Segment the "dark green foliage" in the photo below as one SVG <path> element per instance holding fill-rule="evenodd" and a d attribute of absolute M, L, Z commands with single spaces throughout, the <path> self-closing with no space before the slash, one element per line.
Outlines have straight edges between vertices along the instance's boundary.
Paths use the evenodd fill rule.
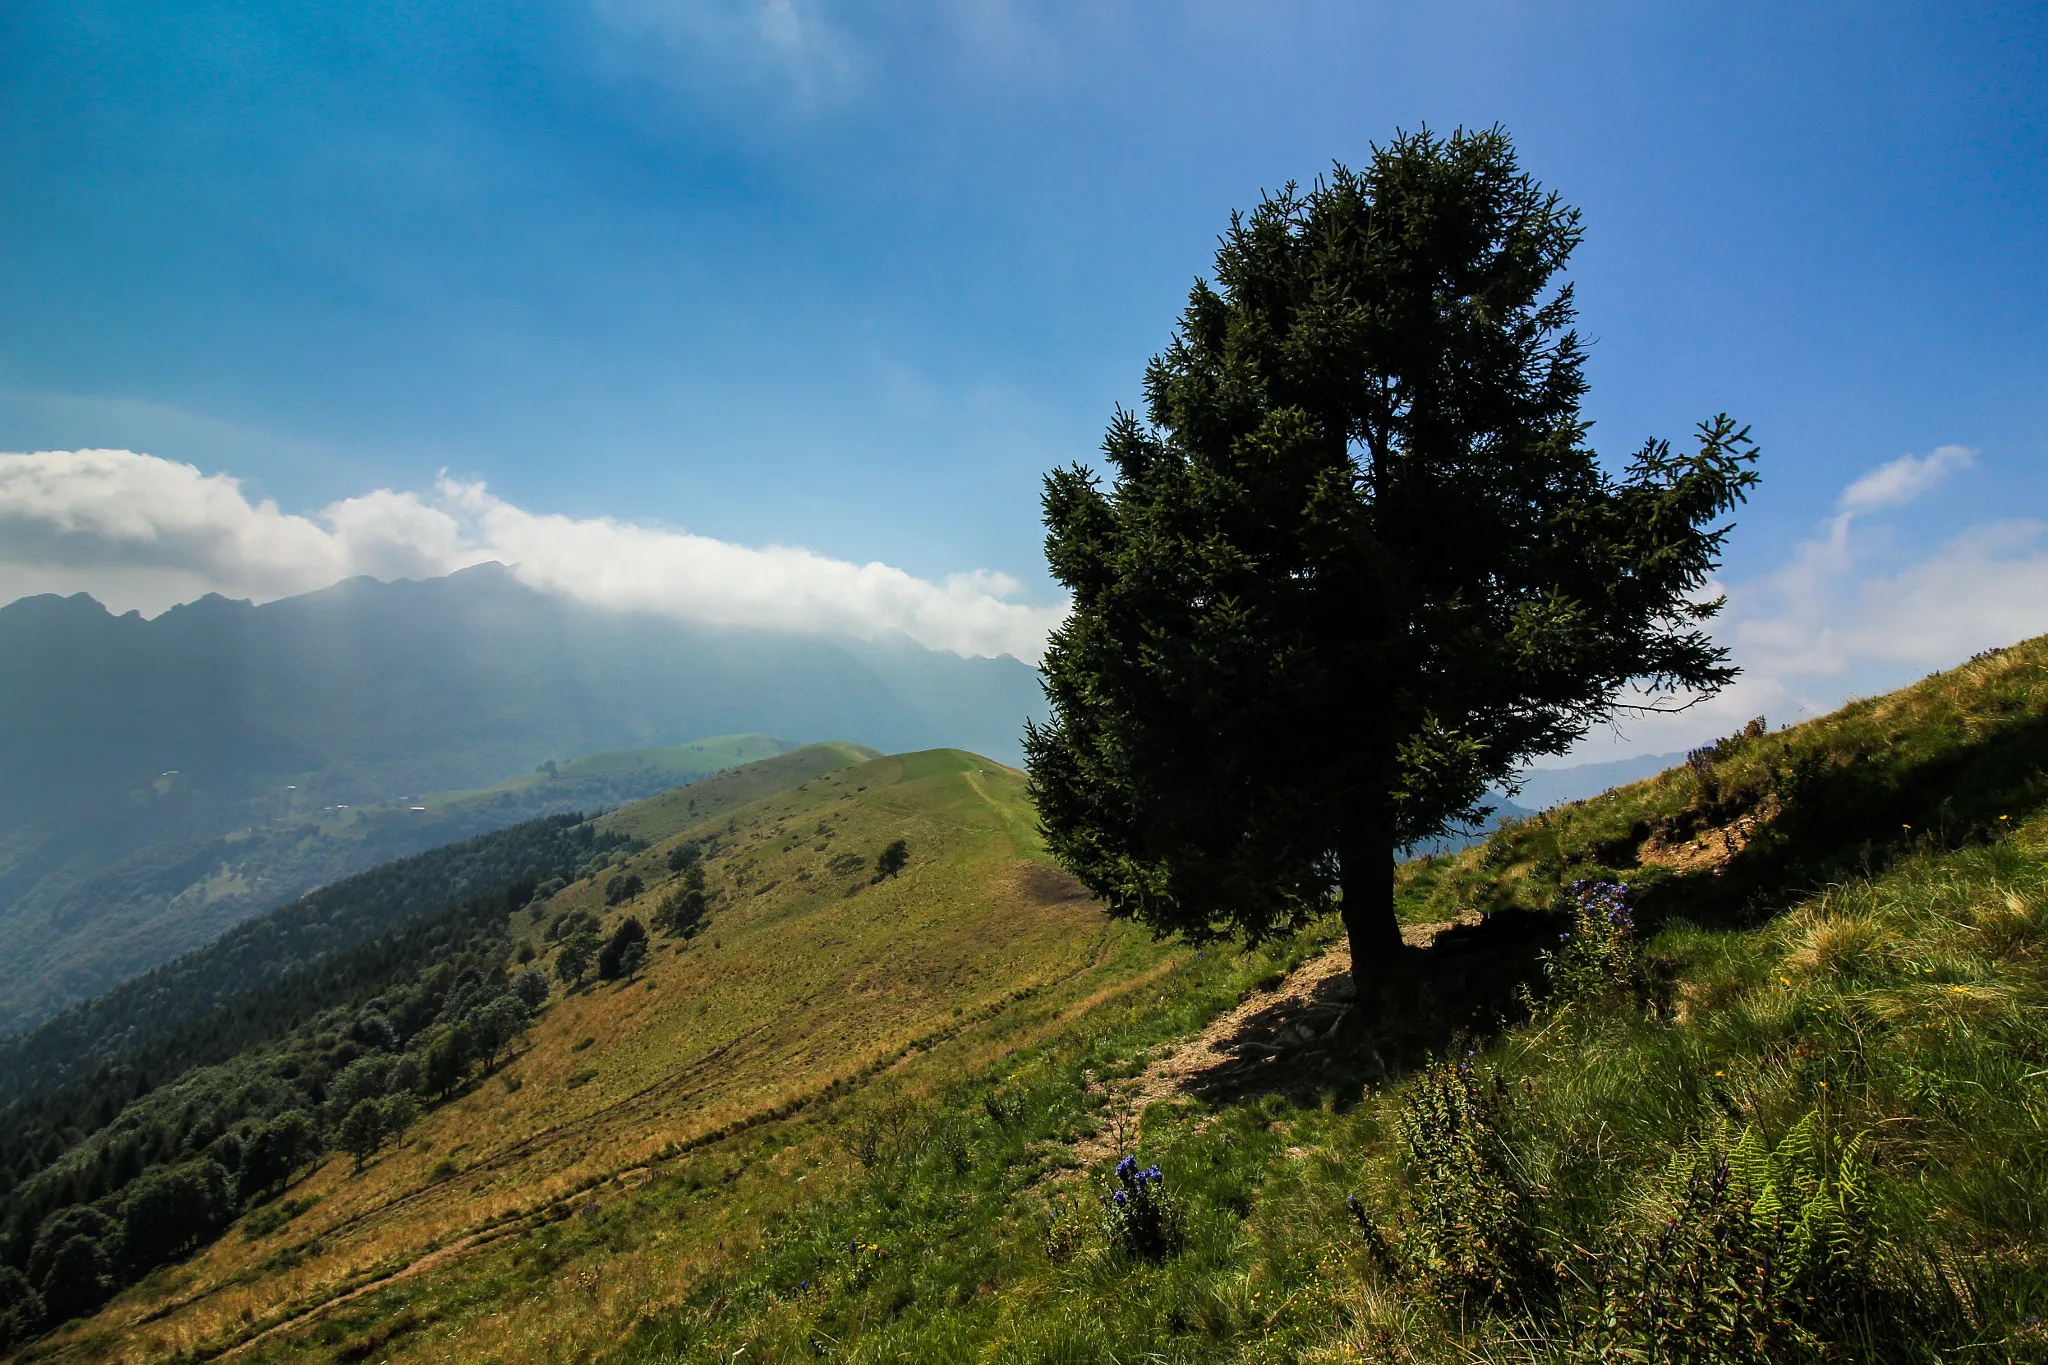
<path fill-rule="evenodd" d="M 430 921 L 465 900 L 497 918 L 533 892 L 535 881 L 586 858 L 594 848 L 618 846 L 624 836 L 601 834 L 578 815 L 552 816 L 397 861 L 350 878 L 231 930 L 217 941 L 56 1017 L 29 1035 L 0 1043 L 0 1106 L 17 1113 L 21 1103 L 82 1077 L 95 1097 L 131 1084 L 134 1071 L 166 1082 L 172 1068 L 224 1059 L 333 1003 L 376 991 L 391 972 L 408 972 L 420 944 L 389 932 L 400 925 Z M 505 887 L 485 902 L 462 893 L 464 887 Z M 78 1120 L 67 1110 L 48 1115 L 51 1124 Z M 298 965 L 325 956 L 326 964 L 310 972 Z M 381 943 L 384 949 L 351 954 L 356 945 Z M 223 1010 L 215 1002 L 232 997 L 235 1005 Z M 0 1144 L 0 1164 L 13 1157 Z M 133 1071 L 119 1074 L 115 1065 L 125 1062 Z"/>
<path fill-rule="evenodd" d="M 119 1229 L 116 1221 L 97 1208 L 87 1205 L 73 1205 L 61 1209 L 44 1219 L 36 1229 L 34 1239 L 26 1264 L 27 1277 L 47 1293 L 58 1265 L 60 1252 L 75 1239 L 82 1238 L 103 1247 L 117 1241 Z"/>
<path fill-rule="evenodd" d="M 472 1041 L 469 1029 L 460 1022 L 440 1030 L 426 1048 L 423 1059 L 422 1081 L 431 1094 L 444 1098 L 466 1079 L 472 1053 Z"/>
<path fill-rule="evenodd" d="M 337 1129 L 337 1140 L 342 1149 L 353 1157 L 356 1171 L 360 1171 L 368 1158 L 382 1145 L 387 1135 L 386 1115 L 380 1099 L 364 1099 L 350 1108 Z"/>
<path fill-rule="evenodd" d="M 120 1205 L 123 1255 L 132 1271 L 139 1272 L 176 1257 L 212 1237 L 233 1217 L 235 1206 L 228 1172 L 216 1161 L 200 1160 L 153 1168 L 129 1187 Z"/>
<path fill-rule="evenodd" d="M 580 984 L 590 968 L 599 948 L 595 933 L 585 928 L 579 928 L 563 939 L 555 961 L 556 976 L 568 987 L 573 989 Z"/>
<path fill-rule="evenodd" d="M 667 856 L 666 865 L 670 873 L 681 874 L 696 866 L 701 859 L 702 849 L 696 841 L 686 841 L 673 848 Z"/>
<path fill-rule="evenodd" d="M 1216 258 L 1217 288 L 1196 284 L 1171 347 L 1151 362 L 1144 380 L 1149 423 L 1120 412 L 1104 441 L 1113 487 L 1078 465 L 1047 477 L 1048 559 L 1075 600 L 1042 665 L 1054 717 L 1026 734 L 1032 783 L 1051 849 L 1117 913 L 1190 938 L 1270 936 L 1330 906 L 1341 879 L 1356 973 L 1382 970 L 1400 952 L 1389 875 L 1392 853 L 1479 817 L 1479 797 L 1529 755 L 1558 751 L 1613 712 L 1626 684 L 1712 690 L 1734 675 L 1701 626 L 1719 604 L 1696 602 L 1727 531 L 1713 525 L 1754 483 L 1748 435 L 1725 415 L 1703 424 L 1693 453 L 1651 440 L 1615 479 L 1585 442 L 1583 358 L 1570 290 L 1556 279 L 1580 239 L 1579 215 L 1522 173 L 1503 132 L 1400 135 L 1360 172 L 1340 166 L 1306 193 L 1291 187 L 1233 221 Z"/>
<path fill-rule="evenodd" d="M 1406 1161 L 1410 1195 L 1401 1220 L 1410 1273 L 1433 1294 L 1452 1303 L 1471 1300 L 1496 1306 L 1520 1305 L 1545 1289 L 1545 1268 L 1537 1243 L 1534 1198 L 1517 1172 L 1504 1127 L 1506 1092 L 1501 1080 L 1466 1061 L 1433 1065 L 1418 1076 L 1398 1117 L 1398 1134 Z"/>
<path fill-rule="evenodd" d="M 46 1315 L 46 1304 L 21 1271 L 10 1265 L 0 1264 L 0 1351 L 34 1334 Z"/>
<path fill-rule="evenodd" d="M 680 882 L 663 897 L 653 917 L 656 928 L 669 934 L 687 939 L 692 938 L 704 927 L 708 904 L 704 869 L 692 862 L 681 874 Z"/>
<path fill-rule="evenodd" d="M 303 1110 L 286 1110 L 254 1130 L 243 1147 L 237 1189 L 244 1199 L 266 1195 L 285 1185 L 300 1165 L 319 1153 L 313 1122 Z"/>
<path fill-rule="evenodd" d="M 515 976 L 512 982 L 512 992 L 525 1006 L 529 1012 L 539 1009 L 549 999 L 550 989 L 546 974 L 537 968 L 527 966 Z M 521 961 L 531 961 L 525 958 Z"/>
<path fill-rule="evenodd" d="M 57 1323 L 91 1312 L 105 1302 L 115 1287 L 114 1258 L 106 1244 L 83 1233 L 67 1237 L 54 1246 L 42 1284 L 41 1296 L 50 1322 Z"/>
<path fill-rule="evenodd" d="M 631 976 L 644 962 L 647 949 L 647 936 L 645 928 L 637 918 L 629 916 L 621 922 L 599 953 L 597 961 L 598 974 L 602 980 L 613 980 Z"/>
<path fill-rule="evenodd" d="M 515 1040 L 524 1034 L 531 1024 L 531 1014 L 523 1000 L 514 992 L 496 997 L 473 1014 L 471 1027 L 474 1045 L 483 1060 L 486 1073 L 494 1070 L 501 1051 L 509 1052 Z"/>
<path fill-rule="evenodd" d="M 896 876 L 908 863 L 908 850 L 906 840 L 898 839 L 886 846 L 878 856 L 873 881 L 877 883 L 887 878 Z"/>
<path fill-rule="evenodd" d="M 637 874 L 614 875 L 608 879 L 603 890 L 607 906 L 617 906 L 635 898 L 645 890 L 644 880 Z"/>

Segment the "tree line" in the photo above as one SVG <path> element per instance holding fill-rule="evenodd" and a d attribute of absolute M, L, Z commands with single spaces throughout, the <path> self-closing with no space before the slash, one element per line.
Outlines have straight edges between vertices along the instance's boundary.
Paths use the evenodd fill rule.
<path fill-rule="evenodd" d="M 540 818 L 387 863 L 332 884 L 229 930 L 219 938 L 95 998 L 67 1009 L 28 1034 L 0 1042 L 0 1114 L 11 1114 L 22 1102 L 83 1079 L 104 1091 L 108 1064 L 123 1062 L 161 1081 L 167 1068 L 229 1057 L 250 1043 L 290 1025 L 279 1017 L 306 1000 L 314 1009 L 371 986 L 388 965 L 375 953 L 351 956 L 351 950 L 404 924 L 436 916 L 463 900 L 470 891 L 571 874 L 588 857 L 633 842 L 622 834 L 601 832 L 578 812 Z M 0 1169 L 5 1167 L 5 1120 L 0 1120 Z M 307 997 L 309 985 L 317 982 L 325 997 Z"/>
<path fill-rule="evenodd" d="M 304 1168 L 333 1151 L 348 1153 L 358 1166 L 406 1128 L 421 1109 L 457 1093 L 478 1072 L 495 1070 L 551 993 L 546 974 L 511 960 L 508 916 L 631 840 L 566 816 L 528 823 L 523 839 L 495 838 L 490 857 L 454 856 L 369 878 L 355 893 L 400 895 L 410 905 L 431 899 L 431 876 L 440 872 L 443 909 L 227 1000 L 147 1047 L 99 1064 L 90 1075 L 0 1110 L 0 1339 L 14 1341 L 93 1308 L 132 1280 L 203 1245 L 243 1211 L 276 1195 Z M 524 873 L 485 891 L 469 893 L 467 878 L 486 868 Z M 136 1011 L 99 1010 L 98 1022 L 149 1018 L 151 1003 L 143 996 Z"/>

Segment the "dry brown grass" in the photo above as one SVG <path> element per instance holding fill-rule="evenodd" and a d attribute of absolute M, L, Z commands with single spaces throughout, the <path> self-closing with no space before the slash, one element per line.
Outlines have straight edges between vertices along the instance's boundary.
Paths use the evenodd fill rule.
<path fill-rule="evenodd" d="M 279 1324 L 299 1324 L 362 1285 L 379 1283 L 445 1249 L 489 1246 L 491 1233 L 529 1233 L 564 1212 L 628 1196 L 615 1177 L 678 1168 L 692 1150 L 885 1072 L 892 1085 L 916 1085 L 924 1055 L 941 1049 L 947 1074 L 989 1059 L 1055 1018 L 1118 996 L 1168 954 L 1106 918 L 1067 878 L 1044 865 L 1018 774 L 966 754 L 882 759 L 770 796 L 660 843 L 632 864 L 653 882 L 665 876 L 665 849 L 679 837 L 721 834 L 710 880 L 723 894 L 707 934 L 657 953 L 638 982 L 592 986 L 550 1004 L 515 1059 L 423 1119 L 360 1174 L 335 1157 L 291 1191 L 316 1205 L 271 1235 L 249 1241 L 231 1231 L 183 1268 L 127 1291 L 90 1323 L 61 1333 L 50 1343 L 59 1358 L 136 1362 L 215 1354 Z M 463 1359 L 509 1358 L 514 1340 L 572 1342 L 592 1325 L 616 1321 L 612 1300 L 644 1307 L 677 1292 L 719 1237 L 745 1237 L 745 1203 L 706 1226 L 613 1259 L 596 1283 L 566 1284 L 468 1325 Z M 878 884 L 824 873 L 829 859 L 850 848 L 868 860 L 891 838 L 907 838 L 913 859 L 901 876 Z M 571 905 L 600 908 L 596 880 L 568 887 L 546 913 Z M 779 1163 L 824 1161 L 825 1140 L 798 1135 Z M 649 913 L 659 884 L 641 902 L 610 913 Z"/>

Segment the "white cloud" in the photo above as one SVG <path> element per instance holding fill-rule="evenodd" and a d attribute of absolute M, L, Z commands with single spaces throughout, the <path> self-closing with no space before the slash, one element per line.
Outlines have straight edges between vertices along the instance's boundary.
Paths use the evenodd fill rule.
<path fill-rule="evenodd" d="M 1629 718 L 1614 732 L 1594 733 L 1570 758 L 1589 762 L 1621 753 L 1671 751 L 1729 732 L 1750 716 L 1766 715 L 1775 723 L 1827 712 L 1850 697 L 1894 688 L 1925 672 L 1952 666 L 1974 653 L 2048 631 L 2048 525 L 2033 519 L 2007 520 L 1971 527 L 1920 558 L 1899 564 L 1887 551 L 1887 537 L 1862 529 L 1872 513 L 1904 507 L 1953 471 L 1974 467 L 1976 451 L 1950 444 L 1924 456 L 1906 455 L 1878 467 L 1846 486 L 1818 533 L 1796 545 L 1784 566 L 1758 580 L 1732 585 L 1716 633 L 1745 673 L 1730 689 L 1682 714 Z"/>
<path fill-rule="evenodd" d="M 263 601 L 315 589 L 349 576 L 428 578 L 496 559 L 531 586 L 596 605 L 707 623 L 863 636 L 900 632 L 930 647 L 978 655 L 1012 654 L 1034 662 L 1065 608 L 1029 606 L 1008 600 L 1018 586 L 1006 576 L 978 571 L 934 583 L 881 563 L 854 564 L 793 547 L 756 548 L 607 518 L 579 519 L 527 511 L 493 496 L 483 484 L 442 479 L 430 496 L 384 489 L 336 502 L 312 517 L 282 512 L 270 499 L 252 504 L 232 477 L 133 452 L 100 450 L 0 455 L 0 601 L 39 591 L 90 591 L 113 608 L 158 611 L 209 590 Z"/>
<path fill-rule="evenodd" d="M 1840 495 L 1838 506 L 1843 514 L 1852 514 L 1902 506 L 1930 488 L 1953 470 L 1970 468 L 1975 465 L 1976 450 L 1958 445 L 1943 445 L 1922 458 L 1908 453 L 1879 467 L 1850 484 Z"/>

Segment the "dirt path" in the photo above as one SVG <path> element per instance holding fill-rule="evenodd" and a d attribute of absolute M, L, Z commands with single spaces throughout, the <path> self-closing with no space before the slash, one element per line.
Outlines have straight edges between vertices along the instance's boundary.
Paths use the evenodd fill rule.
<path fill-rule="evenodd" d="M 1178 1096 L 1221 1099 L 1260 1089 L 1291 1089 L 1328 1073 L 1328 1046 L 1344 1019 L 1353 993 L 1346 956 L 1341 946 L 1304 963 L 1271 992 L 1257 992 L 1216 1018 L 1198 1034 L 1161 1047 L 1138 1076 L 1095 1085 L 1110 1098 L 1100 1115 L 1100 1131 L 1073 1144 L 1074 1156 L 1088 1167 L 1128 1150 L 1137 1137 L 1139 1119 L 1150 1104 Z M 1470 918 L 1403 927 L 1403 938 L 1410 948 L 1429 948 L 1447 931 L 1480 923 L 1475 913 Z"/>
<path fill-rule="evenodd" d="M 1149 1104 L 1179 1096 L 1221 1100 L 1255 1091 L 1311 1088 L 1337 1071 L 1356 1071 L 1359 1059 L 1350 1056 L 1341 1067 L 1328 1048 L 1344 1018 L 1353 993 L 1342 947 L 1309 959 L 1271 991 L 1253 993 L 1194 1035 L 1160 1047 L 1138 1076 L 1091 1085 L 1109 1097 L 1098 1133 L 1072 1144 L 1071 1152 L 1084 1170 L 1129 1150 L 1137 1135 L 1138 1121 Z M 282 1333 L 305 1326 L 334 1309 L 495 1242 L 530 1230 L 548 1215 L 536 1209 L 456 1239 L 383 1276 L 325 1300 L 314 1302 L 222 1352 L 216 1359 L 239 1355 Z M 1479 924 L 1478 915 L 1457 920 L 1404 927 L 1403 939 L 1412 948 L 1433 948 L 1443 933 Z M 600 1179 L 596 1185 L 652 1174 L 648 1167 Z M 1377 1064 L 1377 1054 L 1367 1053 L 1368 1066 Z"/>
<path fill-rule="evenodd" d="M 445 1246 L 424 1255 L 386 1275 L 372 1279 L 346 1292 L 311 1305 L 208 1358 L 227 1359 L 246 1352 L 282 1333 L 306 1326 L 332 1310 L 360 1297 L 385 1289 L 396 1283 L 433 1269 L 479 1247 L 528 1230 L 536 1220 L 528 1217 L 514 1220 L 507 1224 L 462 1236 Z"/>

